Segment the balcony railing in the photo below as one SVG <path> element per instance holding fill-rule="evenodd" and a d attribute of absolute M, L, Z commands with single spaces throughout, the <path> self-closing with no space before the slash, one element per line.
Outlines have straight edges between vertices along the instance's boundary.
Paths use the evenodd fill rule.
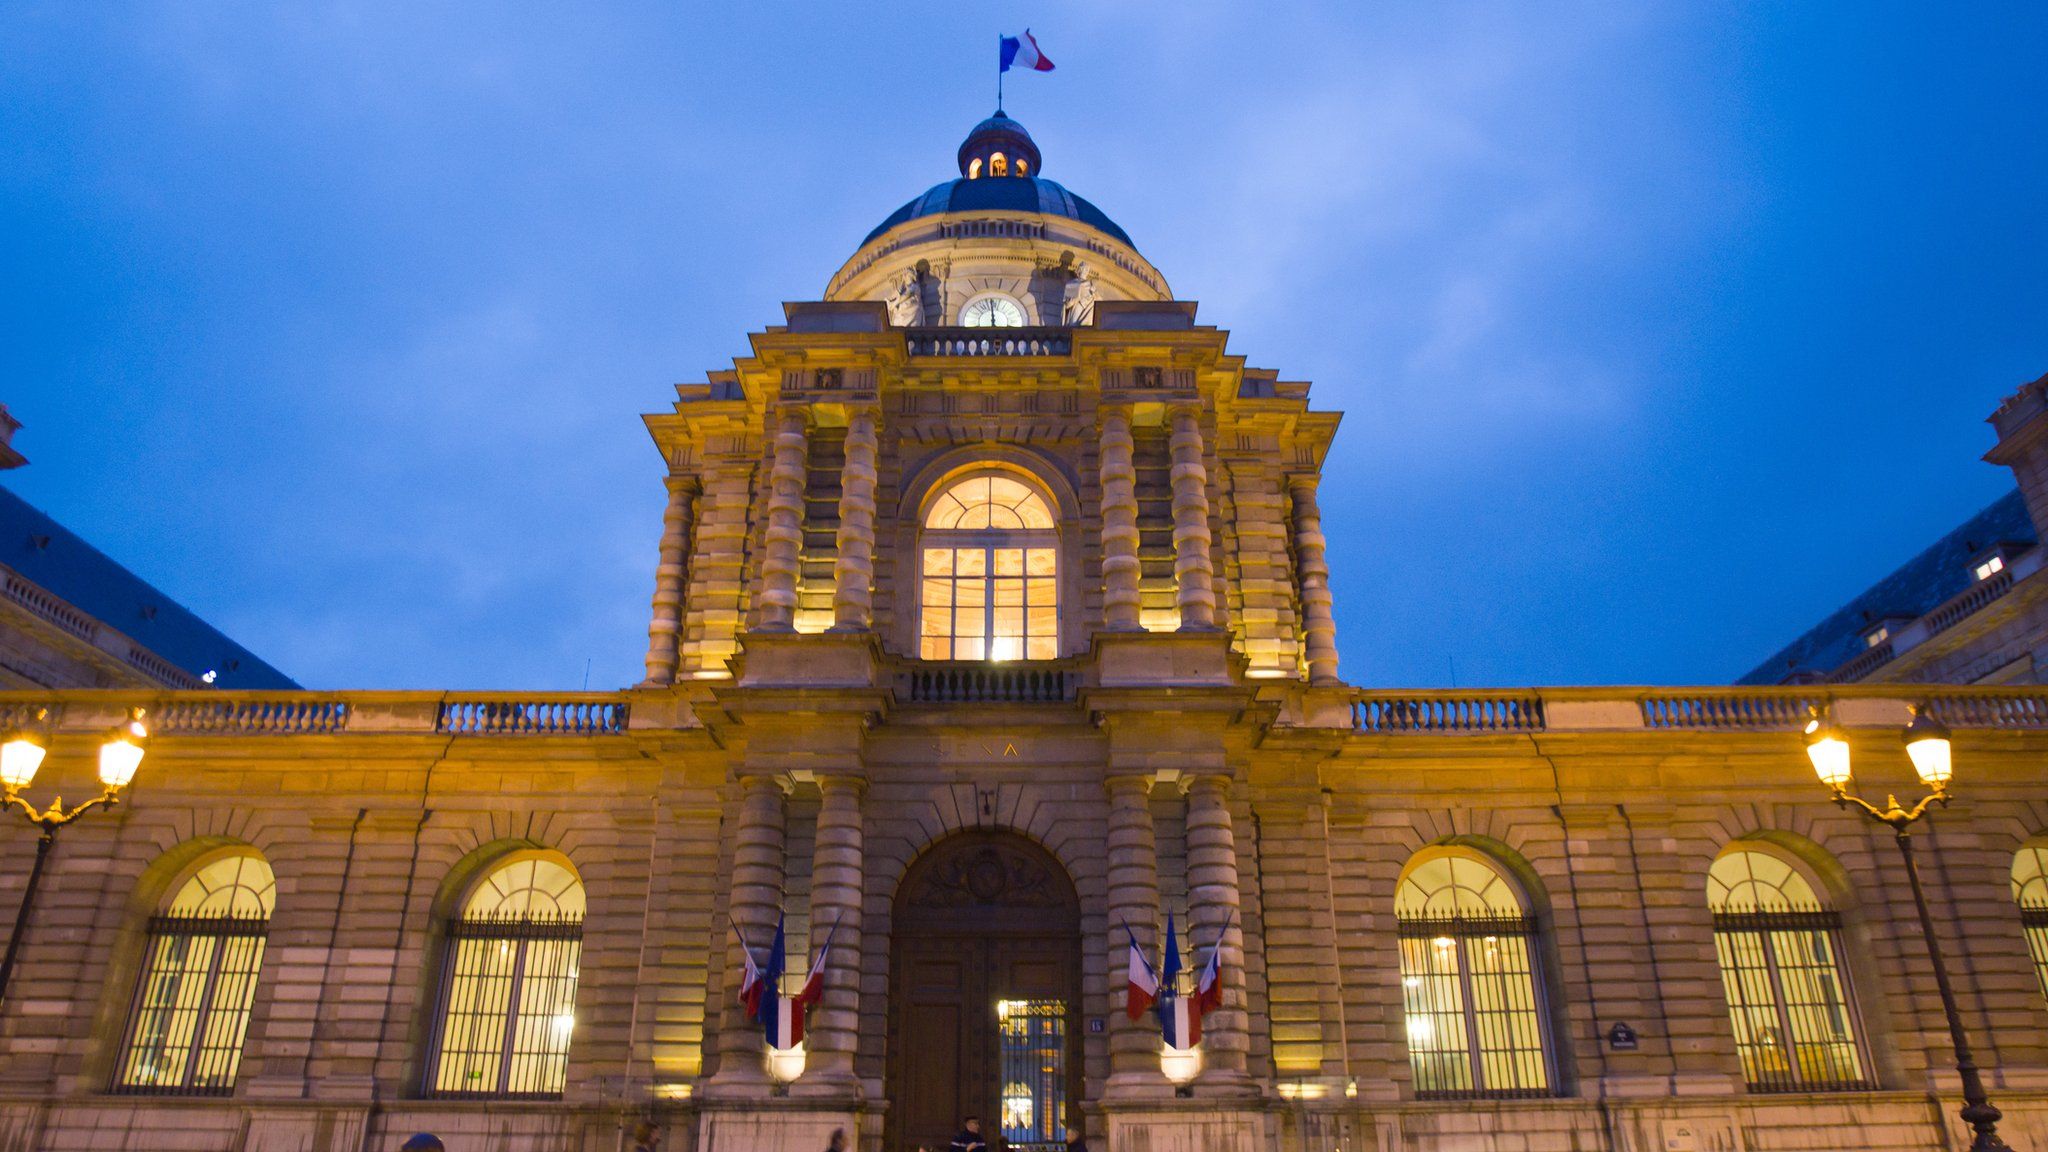
<path fill-rule="evenodd" d="M 591 694 L 554 697 L 509 697 L 448 700 L 440 705 L 436 727 L 439 732 L 464 735 L 580 735 L 617 733 L 626 730 L 629 705 L 610 695 Z"/>
<path fill-rule="evenodd" d="M 1057 703 L 1072 699 L 1079 685 L 1079 672 L 1067 662 L 1029 662 L 1007 663 L 963 661 L 957 662 L 920 662 L 907 664 L 899 673 L 899 689 L 913 703 Z"/>
<path fill-rule="evenodd" d="M 908 352 L 913 356 L 978 357 L 1021 357 L 1064 356 L 1071 353 L 1071 332 L 1063 328 L 1041 327 L 1019 328 L 959 327 L 905 329 Z"/>
<path fill-rule="evenodd" d="M 345 700 L 279 694 L 170 701 L 157 711 L 155 725 L 157 732 L 188 734 L 290 734 L 342 732 L 346 728 L 351 708 Z"/>
<path fill-rule="evenodd" d="M 1363 732 L 1388 733 L 1506 733 L 1534 732 L 1544 730 L 1543 702 L 1533 694 L 1447 691 L 1427 694 L 1361 693 L 1353 704 L 1353 729 Z"/>
<path fill-rule="evenodd" d="M 1765 694 L 1747 690 L 1714 691 L 1701 690 L 1647 693 L 1638 700 L 1643 728 L 1656 729 L 1712 730 L 1793 730 L 1805 725 L 1813 706 L 1822 700 L 1820 696 L 1783 692 Z"/>

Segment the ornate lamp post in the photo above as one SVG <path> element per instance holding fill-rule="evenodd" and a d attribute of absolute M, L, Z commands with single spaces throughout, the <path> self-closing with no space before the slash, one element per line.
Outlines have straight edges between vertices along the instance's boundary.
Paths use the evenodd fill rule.
<path fill-rule="evenodd" d="M 1995 1131 L 2001 1112 L 1989 1102 L 1970 1049 L 1919 875 L 1911 838 L 1911 826 L 1928 814 L 1932 805 L 1949 803 L 1948 785 L 1952 777 L 1952 753 L 1949 730 L 1919 705 L 1903 735 L 1908 756 L 1929 793 L 1908 810 L 1889 794 L 1882 809 L 1847 791 L 1851 781 L 1850 752 L 1845 734 L 1818 708 L 1806 728 L 1805 747 L 1818 778 L 1829 788 L 1837 805 L 1846 809 L 1853 806 L 1892 829 L 1902 856 L 1951 1037 L 1956 1065 L 1966 1103 L 1959 1114 L 1976 1133 L 1970 1152 L 1992 1152 L 2009 1148 Z"/>
<path fill-rule="evenodd" d="M 0 960 L 0 1001 L 4 1001 L 41 878 L 58 829 L 97 807 L 118 803 L 120 791 L 131 782 L 143 758 L 148 731 L 143 723 L 144 709 L 131 709 L 129 719 L 107 732 L 97 755 L 102 794 L 67 810 L 58 796 L 47 809 L 39 810 L 17 794 L 31 784 L 46 755 L 46 737 L 38 730 L 20 727 L 0 737 L 0 805 L 18 812 L 40 830 L 37 850 L 5 954 Z M 38 725 L 47 719 L 47 710 L 39 710 L 35 718 Z"/>

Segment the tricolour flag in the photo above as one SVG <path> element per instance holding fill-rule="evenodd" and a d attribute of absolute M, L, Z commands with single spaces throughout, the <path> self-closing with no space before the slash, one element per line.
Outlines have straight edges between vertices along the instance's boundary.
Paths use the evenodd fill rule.
<path fill-rule="evenodd" d="M 1159 993 L 1159 981 L 1134 934 L 1126 923 L 1127 936 L 1131 939 L 1127 967 L 1127 1013 L 1130 1020 L 1137 1021 L 1143 1012 L 1155 1002 Z"/>
<path fill-rule="evenodd" d="M 795 999 L 798 1004 L 806 1008 L 815 1006 L 822 998 L 827 960 L 833 937 L 839 922 L 835 920 L 806 978 L 805 983 Z"/>
<path fill-rule="evenodd" d="M 1179 993 L 1178 980 L 1181 968 L 1177 939 L 1173 918 L 1169 913 L 1167 924 L 1167 939 L 1164 963 L 1160 974 L 1158 999 L 1155 1008 L 1161 1025 L 1163 1038 L 1168 1046 L 1177 1050 L 1191 1049 L 1199 1043 L 1201 1016 L 1199 1010 Z"/>
<path fill-rule="evenodd" d="M 1211 949 L 1207 960 L 1198 976 L 1194 1000 L 1202 1016 L 1221 1008 L 1222 1003 L 1222 991 L 1220 977 L 1220 960 L 1223 936 L 1221 932 Z"/>
<path fill-rule="evenodd" d="M 735 923 L 734 931 L 741 944 L 744 962 L 744 973 L 739 993 L 749 1019 L 759 1019 L 762 999 L 765 987 L 764 975 L 743 935 Z"/>
<path fill-rule="evenodd" d="M 1000 59 L 999 72 L 1006 72 L 1014 67 L 1044 72 L 1048 72 L 1054 69 L 1053 63 L 1043 55 L 1028 28 L 1021 37 L 999 37 L 1000 49 Z"/>
<path fill-rule="evenodd" d="M 800 1000 L 780 995 L 780 985 L 786 958 L 786 941 L 783 918 L 778 917 L 777 930 L 767 963 L 761 973 L 761 992 L 757 1016 L 763 1027 L 763 1032 L 769 1047 L 781 1049 L 792 1047 L 803 1038 L 803 1006 Z"/>

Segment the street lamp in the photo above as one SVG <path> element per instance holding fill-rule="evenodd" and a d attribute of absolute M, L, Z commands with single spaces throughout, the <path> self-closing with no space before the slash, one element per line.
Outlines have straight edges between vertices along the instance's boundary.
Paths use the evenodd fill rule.
<path fill-rule="evenodd" d="M 120 791 L 131 783 L 143 758 L 148 733 L 143 721 L 144 709 L 134 707 L 126 720 L 104 734 L 98 753 L 98 770 L 102 788 L 100 795 L 67 810 L 58 796 L 47 809 L 39 810 L 18 794 L 32 783 L 47 753 L 46 734 L 47 709 L 38 709 L 31 725 L 17 728 L 0 737 L 0 805 L 18 812 L 40 831 L 36 853 L 13 928 L 0 967 L 0 1001 L 4 1001 L 41 878 L 58 829 L 97 807 L 118 804 Z"/>
<path fill-rule="evenodd" d="M 1955 1061 L 1966 1103 L 1959 1115 L 1976 1131 L 1970 1152 L 1993 1152 L 2009 1148 L 1995 1131 L 2001 1112 L 1989 1102 L 1970 1049 L 1920 879 L 1911 839 L 1911 826 L 1929 813 L 1932 805 L 1949 803 L 1948 786 L 1952 778 L 1952 750 L 1948 728 L 1931 715 L 1925 704 L 1912 707 L 1912 720 L 1902 735 L 1908 756 L 1928 793 L 1908 810 L 1891 794 L 1879 808 L 1848 791 L 1851 780 L 1850 755 L 1846 736 L 1823 709 L 1816 708 L 1806 728 L 1806 750 L 1818 778 L 1829 788 L 1836 804 L 1846 809 L 1853 806 L 1892 829 L 1903 860 L 1951 1036 Z"/>

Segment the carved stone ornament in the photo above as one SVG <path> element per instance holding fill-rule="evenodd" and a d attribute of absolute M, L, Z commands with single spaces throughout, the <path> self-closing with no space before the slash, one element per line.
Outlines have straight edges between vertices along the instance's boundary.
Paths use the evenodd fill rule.
<path fill-rule="evenodd" d="M 1057 907 L 1066 903 L 1057 881 L 1039 860 L 1009 845 L 985 844 L 952 853 L 924 871 L 910 901 L 916 906 L 952 908 L 986 906 L 1031 907 Z"/>

